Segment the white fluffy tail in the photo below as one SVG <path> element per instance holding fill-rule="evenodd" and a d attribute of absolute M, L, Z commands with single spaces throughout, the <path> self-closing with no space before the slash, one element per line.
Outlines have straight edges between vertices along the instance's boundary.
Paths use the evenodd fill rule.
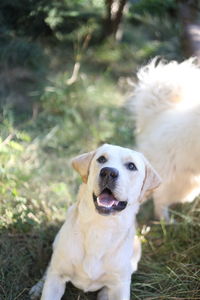
<path fill-rule="evenodd" d="M 163 111 L 174 109 L 174 108 L 187 109 L 200 105 L 200 68 L 195 63 L 195 58 L 191 58 L 180 63 L 173 61 L 168 63 L 161 61 L 157 63 L 158 59 L 151 60 L 151 63 L 141 68 L 137 74 L 139 81 L 135 88 L 134 95 L 131 103 L 136 121 L 137 130 L 142 130 L 143 126 L 148 125 L 148 121 L 150 121 Z"/>

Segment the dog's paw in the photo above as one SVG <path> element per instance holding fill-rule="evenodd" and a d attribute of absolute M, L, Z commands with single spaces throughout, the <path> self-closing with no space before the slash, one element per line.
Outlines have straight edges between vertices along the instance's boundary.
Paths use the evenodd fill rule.
<path fill-rule="evenodd" d="M 38 283 L 33 286 L 29 292 L 30 299 L 33 300 L 39 299 L 41 295 L 44 283 L 44 280 L 41 279 Z"/>

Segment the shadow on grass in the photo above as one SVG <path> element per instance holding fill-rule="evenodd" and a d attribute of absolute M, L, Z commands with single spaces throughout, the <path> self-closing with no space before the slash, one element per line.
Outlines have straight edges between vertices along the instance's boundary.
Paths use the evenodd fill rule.
<path fill-rule="evenodd" d="M 52 226 L 41 225 L 40 228 L 34 230 L 27 233 L 21 233 L 17 232 L 12 228 L 8 228 L 2 231 L 0 238 L 0 259 L 1 263 L 0 272 L 1 279 L 0 290 L 0 300 L 14 300 L 16 299 L 25 300 L 29 299 L 28 293 L 31 286 L 35 284 L 37 280 L 41 277 L 47 265 L 51 255 L 51 245 L 55 235 L 58 230 L 58 226 L 50 225 Z"/>
<path fill-rule="evenodd" d="M 0 259 L 1 263 L 0 270 L 0 275 L 1 279 L 0 284 L 0 300 L 26 300 L 30 299 L 29 295 L 29 291 L 32 286 L 36 284 L 38 280 L 42 277 L 49 262 L 52 252 L 52 244 L 56 234 L 60 228 L 61 224 L 46 226 L 45 224 L 41 224 L 40 228 L 36 230 L 35 229 L 30 233 L 21 233 L 17 232 L 12 228 L 8 228 L 3 231 L 0 236 Z M 84 293 L 76 288 L 71 284 L 67 284 L 65 294 L 62 299 L 65 300 L 76 300 L 74 299 L 84 300 L 88 299 L 91 300 L 96 299 L 96 293 Z"/>

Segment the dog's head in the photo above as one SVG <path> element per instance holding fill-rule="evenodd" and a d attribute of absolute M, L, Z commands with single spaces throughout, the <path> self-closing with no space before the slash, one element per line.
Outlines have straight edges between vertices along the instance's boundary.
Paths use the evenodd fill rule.
<path fill-rule="evenodd" d="M 141 200 L 146 192 L 155 188 L 160 185 L 160 178 L 156 172 L 151 166 L 141 153 L 125 148 L 107 144 L 105 144 L 96 150 L 79 156 L 72 160 L 72 165 L 81 176 L 83 181 L 87 186 L 89 192 L 94 203 L 95 208 L 99 214 L 107 215 L 117 213 L 125 209 L 127 205 L 130 205 Z"/>

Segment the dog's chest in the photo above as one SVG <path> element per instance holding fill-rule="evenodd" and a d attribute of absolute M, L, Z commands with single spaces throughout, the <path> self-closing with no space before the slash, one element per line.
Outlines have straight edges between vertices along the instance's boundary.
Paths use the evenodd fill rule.
<path fill-rule="evenodd" d="M 76 264 L 75 269 L 76 269 L 75 274 L 78 274 L 78 277 L 93 281 L 100 280 L 106 276 L 109 273 L 115 270 L 120 267 L 119 258 L 115 253 L 120 253 L 121 241 L 121 237 L 118 233 L 108 229 L 105 233 L 105 228 L 101 230 L 94 227 L 90 229 L 89 228 L 83 239 L 84 254 L 81 260 Z"/>
<path fill-rule="evenodd" d="M 62 234 L 65 236 L 65 241 L 60 246 L 60 247 L 64 253 L 63 257 L 66 263 L 61 265 L 62 272 L 66 277 L 69 280 L 76 286 L 86 291 L 90 291 L 99 289 L 109 281 L 113 281 L 114 274 L 120 274 L 129 259 L 130 254 L 126 250 L 132 248 L 129 242 L 130 233 L 123 229 L 121 225 L 114 221 L 107 219 L 107 223 L 103 218 L 103 222 L 98 222 L 94 219 L 92 223 L 84 223 L 84 226 L 77 221 L 73 226 L 67 226 Z"/>
<path fill-rule="evenodd" d="M 108 231 L 106 234 L 101 230 L 96 230 L 95 226 L 89 230 L 85 236 L 84 242 L 84 246 L 85 254 L 83 261 L 83 268 L 84 270 L 87 274 L 89 278 L 97 279 L 99 277 L 105 272 L 104 267 L 105 258 L 108 254 L 109 250 L 109 245 L 111 242 L 113 236 L 111 232 Z"/>

